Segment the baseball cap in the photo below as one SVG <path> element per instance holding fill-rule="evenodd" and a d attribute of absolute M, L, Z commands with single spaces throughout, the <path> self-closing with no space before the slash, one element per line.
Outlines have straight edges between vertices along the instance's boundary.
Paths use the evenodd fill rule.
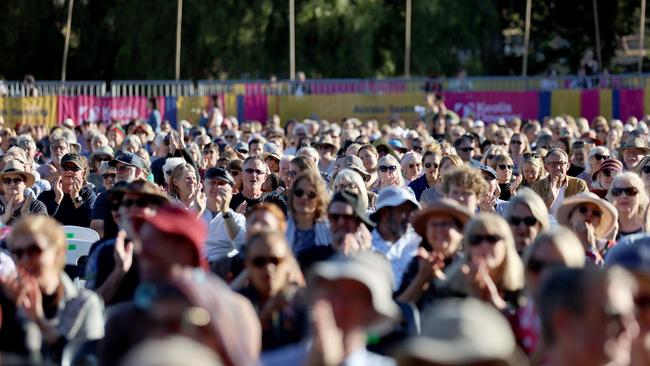
<path fill-rule="evenodd" d="M 109 162 L 110 167 L 116 167 L 117 163 L 121 163 L 127 165 L 142 169 L 143 170 L 148 170 L 148 166 L 141 157 L 133 153 L 124 151 L 118 151 L 115 156 L 114 159 Z"/>
<path fill-rule="evenodd" d="M 65 164 L 72 164 L 76 166 L 82 170 L 85 166 L 83 159 L 80 155 L 76 154 L 72 154 L 68 153 L 62 157 L 60 163 L 62 167 Z"/>
<path fill-rule="evenodd" d="M 497 175 L 495 170 L 492 168 L 486 165 L 482 164 L 481 163 L 478 167 L 479 170 L 483 172 L 486 172 L 490 174 L 496 179 L 497 179 Z"/>
<path fill-rule="evenodd" d="M 240 152 L 244 152 L 248 153 L 249 152 L 249 148 L 248 144 L 242 141 L 240 141 L 236 143 L 234 147 L 234 150 Z"/>
<path fill-rule="evenodd" d="M 627 236 L 621 239 L 607 254 L 605 261 L 606 267 L 620 266 L 632 272 L 641 273 L 650 276 L 650 234 L 646 233 L 640 233 Z"/>
<path fill-rule="evenodd" d="M 354 213 L 361 221 L 370 226 L 374 226 L 374 224 L 369 218 L 366 213 L 366 209 L 364 207 L 362 202 L 357 194 L 353 192 L 345 191 L 340 191 L 335 193 L 330 203 L 338 202 L 342 202 L 350 205 L 353 209 Z"/>
<path fill-rule="evenodd" d="M 235 184 L 234 178 L 232 176 L 227 170 L 221 168 L 213 167 L 207 170 L 205 174 L 205 179 L 214 179 L 222 181 L 227 183 L 232 186 L 236 185 Z"/>
<path fill-rule="evenodd" d="M 379 191 L 378 199 L 377 199 L 375 212 L 371 214 L 370 219 L 376 223 L 378 220 L 378 214 L 381 209 L 388 207 L 396 207 L 408 202 L 412 203 L 416 208 L 420 209 L 421 205 L 417 200 L 411 190 L 403 187 L 385 187 Z"/>

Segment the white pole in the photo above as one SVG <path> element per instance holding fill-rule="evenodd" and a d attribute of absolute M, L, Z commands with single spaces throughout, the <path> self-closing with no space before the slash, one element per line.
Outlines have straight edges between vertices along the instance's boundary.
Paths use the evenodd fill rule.
<path fill-rule="evenodd" d="M 524 50 L 522 70 L 522 76 L 526 77 L 527 76 L 529 48 L 530 32 L 531 22 L 531 18 L 532 0 L 527 0 L 526 7 L 525 27 L 524 42 Z"/>
<path fill-rule="evenodd" d="M 290 42 L 290 79 L 295 80 L 296 73 L 295 50 L 295 0 L 289 0 L 289 10 Z"/>
<path fill-rule="evenodd" d="M 412 6 L 412 0 L 406 0 L 406 4 L 405 35 L 405 39 L 404 74 L 405 78 L 410 76 L 410 70 L 411 48 L 411 28 Z"/>
<path fill-rule="evenodd" d="M 175 66 L 175 80 L 180 80 L 180 76 L 181 54 L 181 39 L 182 17 L 182 0 L 178 0 L 177 18 L 176 39 L 176 43 Z"/>
<path fill-rule="evenodd" d="M 74 0 L 69 0 L 69 5 L 68 10 L 66 30 L 64 45 L 64 48 L 62 66 L 61 81 L 64 82 L 66 81 L 67 61 L 68 56 L 69 44 L 71 29 L 71 24 Z"/>

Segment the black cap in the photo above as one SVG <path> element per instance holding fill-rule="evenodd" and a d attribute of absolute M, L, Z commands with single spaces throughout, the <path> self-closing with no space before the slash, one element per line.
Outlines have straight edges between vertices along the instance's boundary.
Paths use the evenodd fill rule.
<path fill-rule="evenodd" d="M 236 185 L 235 184 L 234 178 L 232 176 L 227 170 L 220 168 L 214 167 L 208 169 L 205 174 L 205 179 L 215 179 L 223 181 L 227 183 L 232 186 Z"/>
<path fill-rule="evenodd" d="M 73 164 L 79 168 L 81 169 L 85 168 L 85 164 L 84 164 L 81 156 L 77 154 L 67 153 L 69 154 L 66 154 L 62 157 L 60 163 L 62 167 L 65 164 Z"/>
<path fill-rule="evenodd" d="M 135 167 L 144 170 L 148 170 L 148 167 L 144 160 L 139 156 L 133 153 L 124 151 L 118 151 L 115 156 L 114 159 L 109 162 L 109 166 L 114 167 L 119 163 Z"/>
<path fill-rule="evenodd" d="M 367 216 L 365 207 L 363 207 L 363 204 L 359 197 L 356 193 L 347 191 L 338 191 L 333 197 L 330 204 L 336 202 L 341 202 L 345 203 L 349 205 L 353 208 L 354 213 L 361 221 L 370 226 L 374 226 L 374 224 Z"/>

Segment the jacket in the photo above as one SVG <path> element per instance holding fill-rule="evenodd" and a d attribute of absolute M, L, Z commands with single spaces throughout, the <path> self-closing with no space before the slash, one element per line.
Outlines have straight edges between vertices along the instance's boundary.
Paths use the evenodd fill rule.
<path fill-rule="evenodd" d="M 547 207 L 550 208 L 555 198 L 553 195 L 551 188 L 551 183 L 548 176 L 543 179 L 535 183 L 530 188 L 537 193 L 544 201 Z M 587 184 L 584 180 L 568 176 L 566 178 L 566 189 L 564 195 L 565 199 L 569 197 L 582 192 L 589 192 Z"/>

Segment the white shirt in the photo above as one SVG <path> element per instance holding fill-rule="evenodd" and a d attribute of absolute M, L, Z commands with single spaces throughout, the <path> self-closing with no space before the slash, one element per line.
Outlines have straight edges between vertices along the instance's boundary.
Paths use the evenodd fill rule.
<path fill-rule="evenodd" d="M 388 241 L 383 238 L 377 229 L 374 229 L 372 233 L 372 250 L 382 254 L 389 260 L 394 273 L 395 281 L 395 290 L 400 288 L 402 278 L 408 267 L 413 257 L 416 256 L 421 238 L 410 226 L 407 233 L 401 237 L 398 241 L 393 243 Z"/>
<path fill-rule="evenodd" d="M 234 249 L 239 251 L 244 246 L 246 239 L 246 232 L 245 230 L 246 220 L 245 216 L 231 210 L 229 214 L 240 229 L 235 238 L 231 240 L 227 234 L 223 214 L 220 212 L 213 218 L 208 227 L 208 234 L 205 247 L 205 254 L 209 261 L 214 261 L 227 256 Z"/>
<path fill-rule="evenodd" d="M 555 215 L 557 211 L 557 210 L 562 204 L 564 200 L 566 188 L 569 186 L 567 185 L 563 185 L 559 190 L 559 191 L 549 210 L 551 214 Z"/>

